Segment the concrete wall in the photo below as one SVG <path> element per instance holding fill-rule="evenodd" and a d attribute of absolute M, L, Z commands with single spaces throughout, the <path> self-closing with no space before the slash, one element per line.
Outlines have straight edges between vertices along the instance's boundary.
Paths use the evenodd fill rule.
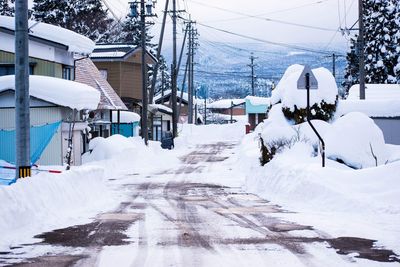
<path fill-rule="evenodd" d="M 385 140 L 386 143 L 391 144 L 400 145 L 400 117 L 396 117 L 398 118 L 373 118 L 374 122 L 378 125 L 383 132 Z"/>

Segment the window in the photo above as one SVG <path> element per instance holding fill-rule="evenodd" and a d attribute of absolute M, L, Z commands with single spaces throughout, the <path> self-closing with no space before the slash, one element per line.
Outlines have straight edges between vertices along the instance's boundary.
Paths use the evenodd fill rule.
<path fill-rule="evenodd" d="M 73 80 L 73 68 L 69 66 L 63 66 L 62 71 L 62 78 L 68 80 Z"/>
<path fill-rule="evenodd" d="M 108 71 L 105 69 L 99 69 L 99 71 L 102 77 L 106 80 L 107 80 L 108 76 Z"/>
<path fill-rule="evenodd" d="M 15 68 L 14 64 L 0 64 L 0 76 L 10 75 L 14 75 L 15 73 Z M 34 74 L 34 68 L 35 64 L 30 64 L 29 67 L 29 74 L 32 75 Z"/>

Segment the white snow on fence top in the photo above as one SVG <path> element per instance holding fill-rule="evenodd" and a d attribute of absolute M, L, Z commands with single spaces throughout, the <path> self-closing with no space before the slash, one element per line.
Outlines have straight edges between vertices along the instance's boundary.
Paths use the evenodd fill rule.
<path fill-rule="evenodd" d="M 131 123 L 140 121 L 141 117 L 136 113 L 128 111 L 120 111 L 120 123 Z M 112 111 L 112 121 L 113 123 L 117 123 L 118 121 L 118 113 L 114 111 L 113 113 Z"/>
<path fill-rule="evenodd" d="M 400 100 L 400 84 L 366 84 L 365 87 L 366 87 L 365 91 L 366 99 L 369 100 L 391 100 L 395 99 Z M 360 99 L 360 95 L 359 84 L 356 84 L 351 87 L 349 91 L 348 100 L 358 100 Z"/>
<path fill-rule="evenodd" d="M 359 100 L 359 85 L 354 85 L 350 88 L 349 93 L 347 100 L 340 101 L 337 109 L 336 116 L 339 117 L 345 114 L 352 112 L 361 112 L 371 117 L 400 117 L 400 84 L 366 84 L 366 100 Z"/>
<path fill-rule="evenodd" d="M 249 101 L 253 106 L 265 105 L 269 106 L 271 103 L 271 98 L 261 97 L 251 96 L 247 96 L 245 99 Z"/>
<path fill-rule="evenodd" d="M 213 102 L 208 105 L 208 108 L 215 109 L 226 109 L 231 108 L 232 102 L 234 106 L 235 105 L 240 105 L 245 103 L 245 100 L 243 99 L 223 99 L 221 100 L 220 100 Z"/>
<path fill-rule="evenodd" d="M 304 68 L 304 66 L 296 64 L 289 67 L 278 84 L 275 90 L 272 91 L 271 103 L 274 104 L 281 102 L 283 107 L 287 107 L 293 110 L 295 105 L 299 108 L 306 108 L 307 104 L 307 90 L 297 89 L 297 82 Z M 312 70 L 318 82 L 318 90 L 310 90 L 310 105 L 321 102 L 323 100 L 327 103 L 334 104 L 338 93 L 338 89 L 334 78 L 330 71 L 323 67 Z"/>
<path fill-rule="evenodd" d="M 29 90 L 30 96 L 38 98 L 57 105 L 68 107 L 79 110 L 86 109 L 95 110 L 100 102 L 100 92 L 90 86 L 76 82 L 57 78 L 35 75 L 31 75 L 29 78 Z M 0 76 L 0 92 L 8 90 L 15 90 L 15 75 Z"/>
<path fill-rule="evenodd" d="M 94 51 L 95 43 L 88 38 L 84 36 L 69 30 L 56 26 L 45 23 L 29 20 L 29 35 L 51 41 L 57 43 L 62 44 L 68 47 L 68 51 L 76 53 L 88 55 Z M 6 16 L 0 16 L 0 27 L 15 31 L 15 18 Z"/>

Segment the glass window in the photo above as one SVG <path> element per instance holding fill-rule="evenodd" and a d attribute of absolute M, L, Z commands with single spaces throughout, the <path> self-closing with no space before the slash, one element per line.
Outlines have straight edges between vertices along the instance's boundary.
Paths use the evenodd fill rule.
<path fill-rule="evenodd" d="M 0 76 L 10 75 L 14 75 L 15 73 L 15 69 L 14 64 L 10 64 L 2 65 L 0 63 Z M 32 63 L 29 67 L 29 74 L 32 75 L 33 75 L 34 66 Z"/>
<path fill-rule="evenodd" d="M 68 66 L 63 66 L 62 74 L 62 78 L 68 80 L 73 80 L 73 68 Z"/>

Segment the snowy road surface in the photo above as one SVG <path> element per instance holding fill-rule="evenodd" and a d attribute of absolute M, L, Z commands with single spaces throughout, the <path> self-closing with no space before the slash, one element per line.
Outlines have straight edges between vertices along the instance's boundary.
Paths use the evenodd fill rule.
<path fill-rule="evenodd" d="M 6 253 L 0 256 L 0 265 L 17 261 L 27 252 L 38 257 L 30 257 L 14 266 L 189 266 L 394 266 L 399 264 L 390 250 L 373 248 L 373 240 L 347 237 L 332 238 L 326 233 L 321 232 L 311 226 L 301 225 L 285 220 L 283 215 L 291 212 L 255 195 L 246 193 L 238 186 L 225 186 L 219 178 L 228 179 L 236 175 L 232 170 L 230 158 L 235 152 L 236 143 L 226 142 L 217 142 L 193 146 L 190 152 L 180 158 L 182 163 L 180 167 L 146 175 L 131 173 L 117 180 L 111 178 L 109 182 L 128 195 L 116 210 L 100 213 L 91 223 L 73 226 L 38 235 L 41 242 L 15 249 L 15 253 Z"/>

